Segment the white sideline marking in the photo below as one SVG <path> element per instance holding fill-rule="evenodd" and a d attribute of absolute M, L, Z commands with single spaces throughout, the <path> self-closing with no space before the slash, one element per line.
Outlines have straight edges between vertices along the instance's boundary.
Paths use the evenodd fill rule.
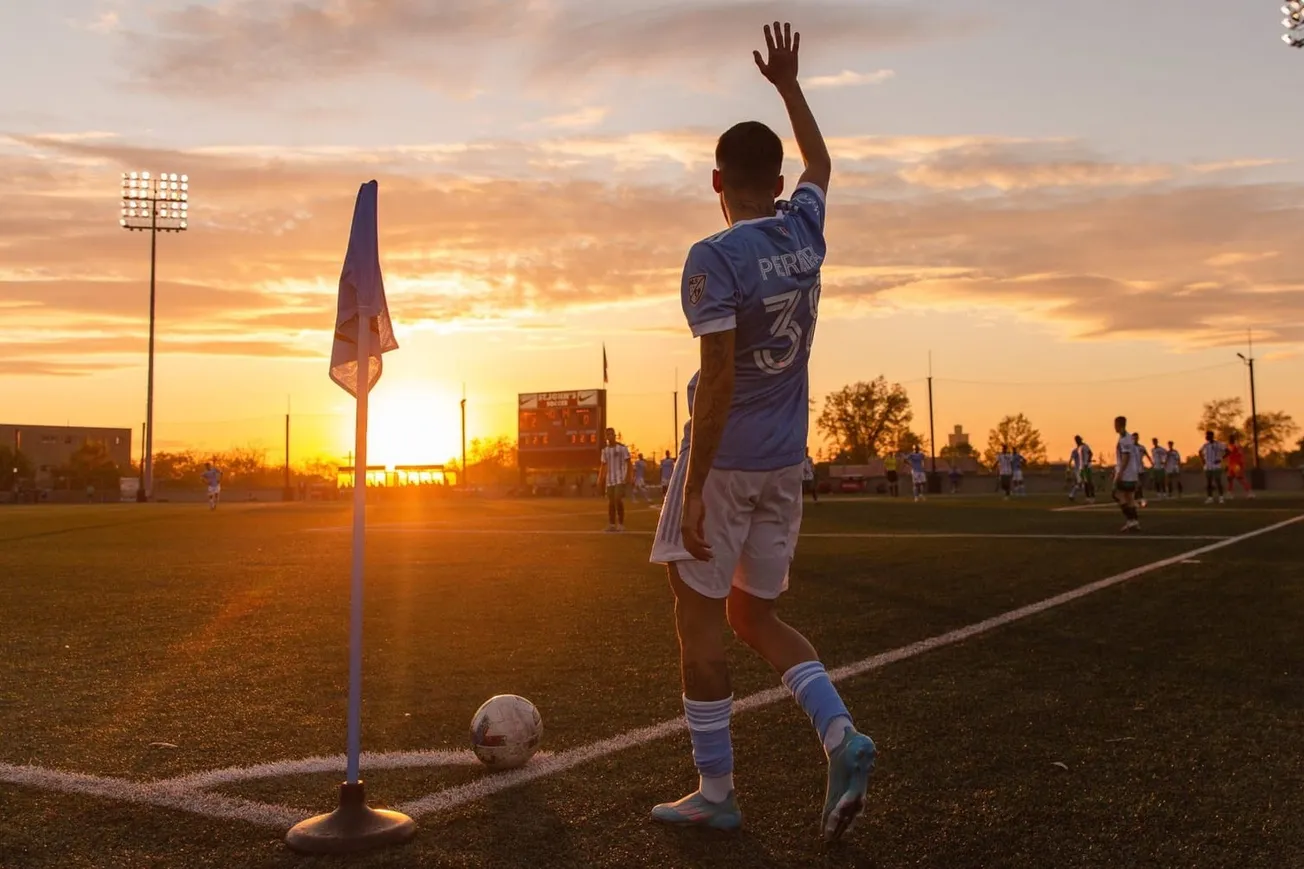
<path fill-rule="evenodd" d="M 226 784 L 262 779 L 321 773 L 338 773 L 345 767 L 346 757 L 342 754 L 331 756 L 315 756 L 298 760 L 272 762 L 243 767 L 238 766 L 187 775 L 158 782 L 173 789 L 202 790 Z M 360 766 L 368 770 L 428 768 L 452 766 L 477 766 L 480 762 L 471 750 L 419 750 L 399 752 L 363 752 L 360 756 Z"/>
<path fill-rule="evenodd" d="M 342 755 L 230 768 L 151 782 L 141 782 L 0 763 L 0 781 L 48 790 L 90 795 L 134 803 L 146 803 L 212 817 L 242 820 L 263 826 L 287 828 L 312 813 L 307 810 L 211 794 L 201 788 L 266 777 L 342 771 Z M 1144 565 L 976 623 L 834 669 L 829 676 L 837 683 L 946 646 L 953 645 L 1144 575 L 1304 521 L 1304 513 L 1284 521 Z M 448 788 L 398 806 L 399 810 L 415 817 L 452 809 L 528 782 L 554 775 L 588 762 L 676 734 L 685 729 L 684 719 L 678 717 L 549 756 L 542 753 L 521 769 L 486 776 L 465 784 Z M 362 755 L 362 767 L 372 769 L 459 765 L 467 762 L 469 752 L 421 751 Z M 779 686 L 736 700 L 733 711 L 740 713 L 772 705 L 790 697 L 786 688 Z"/>
<path fill-rule="evenodd" d="M 167 786 L 165 782 L 142 782 L 59 771 L 40 767 L 0 764 L 0 781 L 47 790 L 101 797 L 129 803 L 141 803 L 181 810 L 210 817 L 241 820 L 264 826 L 288 827 L 311 815 L 308 811 L 277 804 L 270 804 L 194 791 L 180 790 Z"/>
<path fill-rule="evenodd" d="M 1230 539 L 1225 535 L 1171 535 L 1071 534 L 940 532 L 899 533 L 893 532 L 802 532 L 801 538 L 906 540 L 917 539 L 984 539 L 1085 541 L 1091 540 L 1124 541 L 1148 540 L 1153 541 L 1218 541 Z M 465 528 L 389 525 L 367 530 L 406 533 L 461 535 L 565 536 L 650 537 L 655 531 L 640 531 L 609 532 L 599 529 L 531 529 Z"/>

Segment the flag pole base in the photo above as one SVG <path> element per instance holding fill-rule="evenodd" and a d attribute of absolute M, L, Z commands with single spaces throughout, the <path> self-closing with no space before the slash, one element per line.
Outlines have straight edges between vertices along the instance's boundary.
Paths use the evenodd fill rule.
<path fill-rule="evenodd" d="M 386 810 L 374 810 L 366 805 L 363 780 L 356 783 L 342 783 L 339 792 L 339 806 L 335 811 L 307 819 L 294 826 L 286 835 L 286 843 L 291 850 L 306 854 L 336 854 L 358 852 L 405 842 L 412 838 L 417 829 L 415 821 L 402 813 Z"/>

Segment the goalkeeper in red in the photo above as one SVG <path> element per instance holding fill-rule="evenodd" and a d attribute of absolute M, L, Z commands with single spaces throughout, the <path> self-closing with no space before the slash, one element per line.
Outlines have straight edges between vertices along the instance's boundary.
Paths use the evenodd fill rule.
<path fill-rule="evenodd" d="M 875 761 L 875 744 L 854 727 L 852 718 L 809 640 L 777 615 L 777 601 L 785 590 L 802 517 L 802 481 L 809 420 L 808 365 L 814 337 L 825 253 L 825 197 L 832 169 L 828 150 L 797 80 L 799 35 L 777 23 L 765 29 L 769 58 L 755 54 L 756 65 L 784 99 L 805 169 L 788 202 L 776 202 L 784 187 L 782 142 L 772 130 L 757 122 L 744 122 L 723 133 L 717 145 L 713 183 L 728 228 L 692 246 L 683 273 L 680 301 L 690 329 L 700 344 L 701 368 L 687 387 L 691 414 L 650 559 L 668 565 L 680 650 L 684 709 L 699 787 L 683 799 L 655 806 L 651 817 L 664 824 L 735 830 L 743 820 L 734 791 L 730 723 L 733 695 L 723 633 L 726 621 L 740 639 L 766 660 L 810 719 L 827 757 L 827 782 L 820 830 L 827 841 L 841 837 L 862 811 Z"/>

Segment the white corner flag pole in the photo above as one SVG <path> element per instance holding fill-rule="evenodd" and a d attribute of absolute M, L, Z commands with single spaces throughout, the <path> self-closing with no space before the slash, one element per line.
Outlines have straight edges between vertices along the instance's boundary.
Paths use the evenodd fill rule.
<path fill-rule="evenodd" d="M 360 314 L 357 319 L 357 359 L 360 387 L 357 391 L 356 408 L 351 590 L 350 595 L 350 639 L 346 782 L 356 784 L 359 778 L 362 657 L 366 506 L 368 413 L 369 398 L 368 373 L 370 362 L 370 317 Z"/>
<path fill-rule="evenodd" d="M 295 851 L 318 854 L 346 853 L 406 841 L 416 833 L 415 822 L 400 812 L 371 809 L 366 803 L 364 783 L 360 776 L 360 737 L 362 680 L 368 412 L 369 392 L 383 371 L 383 354 L 398 348 L 385 298 L 378 243 L 378 184 L 374 180 L 362 185 L 357 197 L 347 253 L 341 276 L 330 371 L 331 379 L 356 398 L 356 413 L 352 554 L 349 623 L 349 676 L 347 728 L 346 781 L 339 786 L 339 805 L 337 810 L 301 821 L 287 833 L 286 842 Z"/>

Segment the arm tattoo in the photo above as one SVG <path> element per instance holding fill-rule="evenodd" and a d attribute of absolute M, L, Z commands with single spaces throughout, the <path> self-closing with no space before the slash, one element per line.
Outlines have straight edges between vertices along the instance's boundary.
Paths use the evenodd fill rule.
<path fill-rule="evenodd" d="M 735 375 L 734 365 L 735 345 L 735 330 L 705 335 L 701 339 L 701 368 L 692 411 L 692 426 L 686 488 L 690 494 L 702 491 L 718 450 L 728 419 L 733 399 Z"/>

